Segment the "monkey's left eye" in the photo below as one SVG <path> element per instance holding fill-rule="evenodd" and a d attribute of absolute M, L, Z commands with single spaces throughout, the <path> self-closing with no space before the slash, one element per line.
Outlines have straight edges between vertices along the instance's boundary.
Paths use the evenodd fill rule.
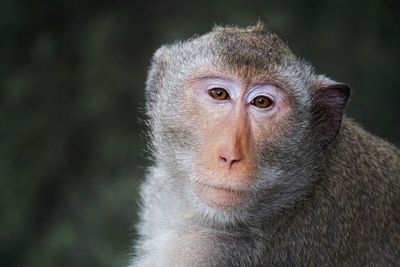
<path fill-rule="evenodd" d="M 273 103 L 273 102 L 270 98 L 261 95 L 254 98 L 250 103 L 258 108 L 264 109 L 270 107 Z"/>
<path fill-rule="evenodd" d="M 210 89 L 208 92 L 211 97 L 217 100 L 225 100 L 230 98 L 228 93 L 225 89 L 221 88 L 212 88 L 214 89 Z"/>

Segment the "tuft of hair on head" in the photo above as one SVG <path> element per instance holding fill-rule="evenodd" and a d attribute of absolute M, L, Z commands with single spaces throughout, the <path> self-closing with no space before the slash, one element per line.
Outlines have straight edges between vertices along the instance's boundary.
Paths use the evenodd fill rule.
<path fill-rule="evenodd" d="M 268 29 L 264 22 L 260 20 L 258 20 L 254 25 L 242 28 L 240 27 L 229 25 L 223 26 L 217 25 L 215 25 L 213 29 L 213 32 L 241 32 L 260 33 L 267 33 L 268 31 Z"/>
<path fill-rule="evenodd" d="M 263 21 L 259 20 L 258 20 L 254 26 L 250 26 L 249 29 L 250 31 L 263 33 L 267 32 L 267 27 Z"/>

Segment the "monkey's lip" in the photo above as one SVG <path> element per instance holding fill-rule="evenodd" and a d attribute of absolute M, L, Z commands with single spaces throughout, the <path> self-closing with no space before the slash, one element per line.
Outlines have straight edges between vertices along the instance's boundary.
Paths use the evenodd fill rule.
<path fill-rule="evenodd" d="M 212 185 L 208 184 L 198 181 L 195 182 L 194 190 L 201 200 L 211 207 L 222 209 L 228 209 L 237 206 L 245 201 L 249 195 L 249 191 L 244 189 L 245 190 L 239 189 L 235 189 L 228 187 Z"/>

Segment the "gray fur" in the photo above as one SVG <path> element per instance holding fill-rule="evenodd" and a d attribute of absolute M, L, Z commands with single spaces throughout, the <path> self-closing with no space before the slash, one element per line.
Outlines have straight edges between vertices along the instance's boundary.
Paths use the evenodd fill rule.
<path fill-rule="evenodd" d="M 250 28 L 218 27 L 208 34 L 161 48 L 156 52 L 149 73 L 146 90 L 151 146 L 154 163 L 149 169 L 141 190 L 142 205 L 138 227 L 139 238 L 136 244 L 135 255 L 130 266 L 291 266 L 400 266 L 400 151 L 392 145 L 368 133 L 350 119 L 344 117 L 339 133 L 329 145 L 322 142 L 319 126 L 314 113 L 318 100 L 315 93 L 319 84 L 331 84 L 335 82 L 324 76 L 316 74 L 309 64 L 295 57 L 288 47 L 274 34 L 259 24 Z M 237 71 L 245 66 L 249 67 L 244 75 L 252 75 L 251 70 L 262 72 L 269 78 L 284 86 L 293 100 L 290 127 L 282 130 L 279 138 L 261 143 L 257 156 L 259 166 L 253 199 L 245 205 L 222 212 L 208 207 L 196 198 L 187 184 L 193 174 L 195 160 L 201 144 L 198 140 L 201 133 L 196 132 L 196 121 L 189 121 L 185 115 L 189 111 L 179 96 L 191 74 L 206 66 Z"/>

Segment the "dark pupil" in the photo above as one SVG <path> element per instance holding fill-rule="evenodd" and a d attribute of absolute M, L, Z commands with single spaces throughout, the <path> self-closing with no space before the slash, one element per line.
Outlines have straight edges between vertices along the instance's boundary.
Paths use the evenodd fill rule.
<path fill-rule="evenodd" d="M 251 104 L 252 104 L 259 108 L 268 108 L 272 103 L 272 101 L 267 97 L 263 96 L 259 96 L 252 100 Z"/>
<path fill-rule="evenodd" d="M 218 90 L 216 93 L 218 97 L 219 96 L 220 97 L 224 95 L 224 92 L 222 90 Z"/>

